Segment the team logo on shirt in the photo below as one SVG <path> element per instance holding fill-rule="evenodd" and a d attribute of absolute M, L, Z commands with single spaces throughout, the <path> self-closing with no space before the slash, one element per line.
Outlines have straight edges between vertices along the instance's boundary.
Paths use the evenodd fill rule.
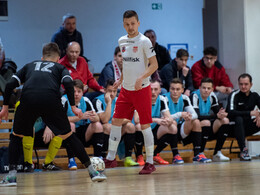
<path fill-rule="evenodd" d="M 124 56 L 123 61 L 132 62 L 140 62 L 140 59 L 136 57 L 135 58 L 129 57 L 125 57 Z"/>
<path fill-rule="evenodd" d="M 126 50 L 125 46 L 122 47 L 122 52 L 124 53 Z"/>
<path fill-rule="evenodd" d="M 152 47 L 150 48 L 152 53 L 155 51 L 154 47 Z"/>
<path fill-rule="evenodd" d="M 133 52 L 136 53 L 138 50 L 138 46 L 134 46 L 133 48 Z"/>

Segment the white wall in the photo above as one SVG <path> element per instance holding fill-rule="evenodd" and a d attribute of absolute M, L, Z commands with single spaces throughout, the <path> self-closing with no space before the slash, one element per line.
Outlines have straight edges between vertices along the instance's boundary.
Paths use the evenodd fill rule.
<path fill-rule="evenodd" d="M 260 79 L 259 74 L 260 76 L 260 63 L 259 59 L 260 49 L 260 35 L 259 37 L 260 29 L 260 19 L 259 21 L 260 15 L 260 1 L 258 0 L 245 0 L 245 36 L 246 58 L 246 71 L 252 75 L 253 79 L 253 89 L 260 93 L 260 82 L 259 84 Z"/>
<path fill-rule="evenodd" d="M 238 87 L 237 83 L 237 79 L 240 74 L 245 72 L 245 40 L 244 27 L 245 29 L 244 20 L 244 0 L 219 0 L 218 3 L 219 10 L 218 8 L 219 24 L 219 59 L 226 69 L 235 88 Z"/>
<path fill-rule="evenodd" d="M 219 0 L 218 4 L 219 8 L 219 46 L 220 60 L 224 65 L 228 71 L 232 81 L 236 88 L 238 87 L 237 83 L 237 79 L 240 74 L 246 72 L 252 75 L 254 84 L 252 89 L 260 92 L 259 74 L 260 76 L 259 60 L 260 46 L 259 48 L 260 38 L 259 34 L 260 30 L 260 14 L 259 10 L 260 6 L 260 1 L 256 0 Z"/>
<path fill-rule="evenodd" d="M 260 82 L 259 84 L 260 79 L 259 74 L 260 76 L 260 67 L 259 60 L 260 48 L 259 46 L 260 42 L 260 38 L 259 34 L 260 30 L 260 11 L 259 13 L 260 5 L 260 1 L 256 0 L 245 0 L 244 4 L 245 20 L 245 37 L 246 59 L 246 71 L 252 75 L 253 79 L 253 86 L 252 88 L 259 93 L 260 93 Z M 259 156 L 260 154 L 260 143 L 258 142 L 249 142 L 248 145 L 250 154 Z"/>
<path fill-rule="evenodd" d="M 191 65 L 197 60 L 202 57 L 203 44 L 202 21 L 202 12 L 203 0 L 161 0 L 163 10 L 152 10 L 152 3 L 156 3 L 159 1 L 147 0 L 109 0 L 73 0 L 24 0 L 20 1 L 14 0 L 8 0 L 8 8 L 9 14 L 8 21 L 0 21 L 0 35 L 6 50 L 6 56 L 11 58 L 18 64 L 19 69 L 26 63 L 41 57 L 41 53 L 42 45 L 50 41 L 52 36 L 58 29 L 62 22 L 62 16 L 68 12 L 75 14 L 77 18 L 77 29 L 83 34 L 84 48 L 84 55 L 90 59 L 95 69 L 95 72 L 100 72 L 105 64 L 113 58 L 114 49 L 117 45 L 117 41 L 119 37 L 125 34 L 122 24 L 122 15 L 125 10 L 129 9 L 133 9 L 137 11 L 139 15 L 141 23 L 140 32 L 144 32 L 146 29 L 151 28 L 156 32 L 159 44 L 166 46 L 169 43 L 189 43 L 189 53 L 194 56 L 194 60 L 187 63 Z"/>

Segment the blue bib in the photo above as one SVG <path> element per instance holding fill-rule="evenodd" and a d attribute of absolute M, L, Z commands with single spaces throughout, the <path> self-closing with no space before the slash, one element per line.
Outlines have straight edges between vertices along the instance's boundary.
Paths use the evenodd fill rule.
<path fill-rule="evenodd" d="M 210 96 L 208 97 L 206 103 L 202 98 L 200 92 L 200 90 L 195 90 L 197 91 L 192 92 L 198 95 L 199 99 L 199 107 L 200 115 L 205 115 L 203 116 L 209 115 L 210 115 L 211 106 L 210 97 Z"/>
<path fill-rule="evenodd" d="M 82 97 L 80 101 L 80 103 L 78 107 L 83 113 L 86 112 L 87 108 L 87 106 L 83 97 Z M 90 121 L 89 119 L 86 120 L 82 119 L 82 120 L 75 122 L 75 125 L 77 129 L 80 125 L 81 126 L 85 125 L 91 122 Z M 67 116 L 74 116 L 76 115 L 72 112 L 71 105 L 69 103 L 69 102 L 68 100 L 68 105 Z M 68 99 L 67 95 L 64 95 L 65 98 Z"/>
<path fill-rule="evenodd" d="M 114 112 L 116 101 L 117 98 L 114 98 L 113 102 L 112 100 L 111 109 L 111 116 L 109 120 L 109 123 L 113 122 L 112 121 L 112 119 Z M 95 98 L 101 101 L 103 105 L 103 109 L 105 110 L 107 105 L 105 101 L 105 94 L 103 94 Z"/>
<path fill-rule="evenodd" d="M 158 96 L 155 104 L 153 105 L 152 106 L 152 118 L 161 118 L 161 104 L 160 97 Z M 158 123 L 151 123 L 151 128 L 153 129 L 157 124 Z"/>
<path fill-rule="evenodd" d="M 35 133 L 45 128 L 45 126 L 46 126 L 41 117 L 39 117 L 35 122 L 34 127 Z"/>
<path fill-rule="evenodd" d="M 168 105 L 170 113 L 170 114 L 174 114 L 178 112 L 183 112 L 184 108 L 184 106 L 182 94 L 179 98 L 177 103 L 174 103 L 171 98 L 170 93 L 171 92 L 166 93 L 165 95 L 168 99 Z M 177 123 L 179 123 L 179 119 L 176 119 Z"/>

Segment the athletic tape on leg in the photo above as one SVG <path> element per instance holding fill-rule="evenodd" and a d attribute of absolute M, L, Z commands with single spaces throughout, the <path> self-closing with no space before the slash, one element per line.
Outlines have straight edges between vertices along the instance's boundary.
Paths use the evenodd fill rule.
<path fill-rule="evenodd" d="M 112 151 L 116 151 L 119 144 L 119 141 L 116 141 L 109 139 L 109 150 Z"/>
<path fill-rule="evenodd" d="M 148 156 L 153 156 L 154 149 L 154 145 L 150 145 L 152 146 L 145 147 L 147 157 Z"/>

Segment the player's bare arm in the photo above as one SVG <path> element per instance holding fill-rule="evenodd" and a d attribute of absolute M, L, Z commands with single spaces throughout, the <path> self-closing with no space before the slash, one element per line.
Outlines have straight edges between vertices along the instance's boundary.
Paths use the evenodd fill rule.
<path fill-rule="evenodd" d="M 188 89 L 186 89 L 184 93 L 185 96 L 186 94 L 189 98 L 190 94 L 190 90 Z"/>
<path fill-rule="evenodd" d="M 189 71 L 189 68 L 185 66 L 182 68 L 182 73 L 184 77 L 186 77 Z"/>
<path fill-rule="evenodd" d="M 171 119 L 166 117 L 167 118 L 163 117 L 161 123 L 161 125 L 168 126 L 170 126 L 173 122 Z"/>
<path fill-rule="evenodd" d="M 88 88 L 88 85 L 84 85 L 84 93 L 87 92 Z"/>
<path fill-rule="evenodd" d="M 135 111 L 134 114 L 134 120 L 135 124 L 139 124 L 140 122 L 139 115 L 137 111 Z"/>
<path fill-rule="evenodd" d="M 223 119 L 223 118 L 227 117 L 228 113 L 224 111 L 226 110 L 222 108 L 221 108 L 217 114 L 217 116 L 219 119 Z"/>
<path fill-rule="evenodd" d="M 88 117 L 86 118 L 92 121 L 90 122 L 98 122 L 99 121 L 99 117 L 96 112 L 92 110 L 93 111 L 85 111 L 87 112 L 83 113 L 83 117 L 85 115 Z"/>
<path fill-rule="evenodd" d="M 110 93 L 107 93 L 105 96 L 105 101 L 110 100 L 109 99 L 111 100 L 107 102 L 107 104 L 106 108 L 104 112 L 98 114 L 100 118 L 100 121 L 105 124 L 106 123 L 108 123 L 110 119 L 111 115 L 112 100 L 110 96 Z M 109 97 L 107 97 L 107 100 L 106 99 L 107 94 L 109 94 Z"/>
<path fill-rule="evenodd" d="M 72 111 L 77 117 L 82 118 L 83 114 L 81 110 L 82 109 L 77 108 L 74 104 L 74 106 L 71 106 Z"/>
<path fill-rule="evenodd" d="M 224 86 L 216 86 L 216 90 L 222 93 L 226 93 L 226 87 Z"/>
<path fill-rule="evenodd" d="M 163 112 L 163 120 L 161 124 L 164 125 L 168 126 L 174 123 L 174 121 L 170 114 L 171 113 L 167 110 Z"/>
<path fill-rule="evenodd" d="M 80 118 L 76 116 L 69 116 L 68 118 L 69 122 L 74 123 L 80 121 Z"/>
<path fill-rule="evenodd" d="M 153 123 L 157 123 L 157 124 L 161 125 L 161 123 L 163 119 L 161 118 L 152 118 Z"/>
<path fill-rule="evenodd" d="M 257 127 L 260 127 L 260 116 L 258 116 L 254 119 L 254 123 L 255 122 Z"/>
<path fill-rule="evenodd" d="M 122 71 L 120 79 L 117 81 L 115 81 L 115 83 L 113 85 L 114 88 L 117 89 L 118 89 L 118 87 L 122 84 L 123 80 L 123 71 Z"/>
<path fill-rule="evenodd" d="M 0 125 L 2 121 L 2 119 L 7 120 L 8 118 L 8 105 L 3 105 L 2 109 L 0 113 Z"/>
<path fill-rule="evenodd" d="M 53 132 L 51 131 L 49 127 L 46 126 L 45 131 L 44 129 L 43 140 L 45 144 L 46 144 L 50 142 L 54 136 Z"/>
<path fill-rule="evenodd" d="M 258 117 L 260 114 L 260 112 L 257 110 L 252 110 L 250 113 L 251 117 L 252 116 Z"/>
<path fill-rule="evenodd" d="M 188 121 L 192 120 L 192 116 L 191 113 L 187 112 L 182 112 L 182 118 L 186 121 Z"/>
<path fill-rule="evenodd" d="M 127 125 L 125 124 L 130 123 L 132 122 L 128 119 L 124 119 L 122 123 L 122 125 Z"/>
<path fill-rule="evenodd" d="M 149 64 L 150 64 L 143 74 L 136 80 L 135 86 L 135 90 L 141 90 L 142 88 L 142 83 L 144 79 L 152 75 L 158 68 L 158 63 L 156 57 L 157 56 L 152 56 L 152 57 L 147 60 L 149 60 Z"/>

